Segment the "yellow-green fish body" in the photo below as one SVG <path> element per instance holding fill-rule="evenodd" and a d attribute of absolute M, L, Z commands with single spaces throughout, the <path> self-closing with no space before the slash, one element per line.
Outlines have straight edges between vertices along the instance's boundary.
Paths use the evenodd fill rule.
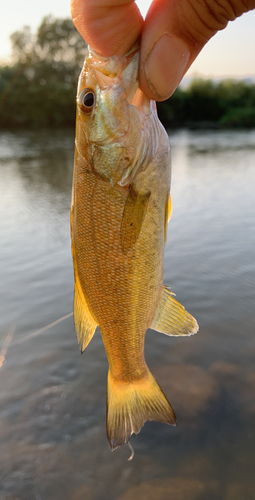
<path fill-rule="evenodd" d="M 197 323 L 173 297 L 171 293 L 163 284 L 163 257 L 167 226 L 171 211 L 170 184 L 170 150 L 168 137 L 157 116 L 155 103 L 147 98 L 138 88 L 138 73 L 139 51 L 135 46 L 128 54 L 122 57 L 101 58 L 90 50 L 79 79 L 77 98 L 76 146 L 71 215 L 72 246 L 75 282 L 74 311 L 75 327 L 81 350 L 85 350 L 97 326 L 100 327 L 109 363 L 107 415 L 107 430 L 109 442 L 113 449 L 128 441 L 133 432 L 138 433 L 145 420 L 157 420 L 172 424 L 176 422 L 175 414 L 160 388 L 147 367 L 144 357 L 144 342 L 146 330 L 150 327 L 171 335 L 187 335 L 195 333 L 198 329 Z"/>

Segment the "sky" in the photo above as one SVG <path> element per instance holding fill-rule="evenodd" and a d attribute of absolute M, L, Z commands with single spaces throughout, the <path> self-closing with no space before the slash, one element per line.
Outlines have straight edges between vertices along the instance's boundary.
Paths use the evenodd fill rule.
<path fill-rule="evenodd" d="M 220 32 L 207 44 L 189 70 L 187 76 L 193 77 L 198 76 L 209 78 L 237 77 L 238 78 L 255 77 L 255 10 L 245 14 L 233 22 L 230 22 L 226 29 Z M 34 33 L 45 15 L 51 14 L 56 17 L 70 17 L 70 0 L 45 0 L 41 3 L 34 0 L 7 0 L 1 8 L 0 29 L 0 61 L 7 61 L 11 51 L 9 39 L 10 34 L 17 30 L 21 30 L 24 25 L 29 25 Z M 144 16 L 151 0 L 136 0 Z"/>

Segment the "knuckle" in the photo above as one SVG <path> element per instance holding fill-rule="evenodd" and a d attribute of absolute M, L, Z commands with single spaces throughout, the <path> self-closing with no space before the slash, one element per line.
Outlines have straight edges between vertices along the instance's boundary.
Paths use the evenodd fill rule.
<path fill-rule="evenodd" d="M 251 9 L 251 4 L 255 4 L 255 0 L 187 0 L 184 2 L 180 2 L 178 8 L 183 31 L 182 35 L 188 42 L 191 46 L 202 47 L 216 32 L 225 28 L 230 20 L 231 22 L 243 13 Z"/>

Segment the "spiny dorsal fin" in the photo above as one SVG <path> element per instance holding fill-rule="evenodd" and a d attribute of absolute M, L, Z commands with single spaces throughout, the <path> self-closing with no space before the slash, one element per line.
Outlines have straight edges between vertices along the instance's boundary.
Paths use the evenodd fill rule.
<path fill-rule="evenodd" d="M 172 292 L 165 286 L 164 286 L 161 300 L 156 314 L 152 323 L 151 328 L 165 334 L 174 336 L 191 335 L 196 334 L 199 328 L 197 322 L 174 297 Z"/>
<path fill-rule="evenodd" d="M 121 243 L 124 254 L 133 246 L 137 239 L 139 235 L 143 221 L 145 216 L 150 195 L 150 193 L 145 195 L 136 193 L 132 186 L 130 186 L 129 193 L 124 208 L 121 226 Z"/>

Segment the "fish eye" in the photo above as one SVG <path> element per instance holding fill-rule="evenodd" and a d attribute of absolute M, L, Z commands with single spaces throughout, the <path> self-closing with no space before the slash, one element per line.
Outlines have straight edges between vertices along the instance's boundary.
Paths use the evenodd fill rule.
<path fill-rule="evenodd" d="M 78 97 L 77 101 L 81 111 L 85 114 L 91 114 L 94 108 L 95 103 L 96 99 L 95 96 L 95 92 L 91 89 L 87 88 L 82 91 Z"/>

